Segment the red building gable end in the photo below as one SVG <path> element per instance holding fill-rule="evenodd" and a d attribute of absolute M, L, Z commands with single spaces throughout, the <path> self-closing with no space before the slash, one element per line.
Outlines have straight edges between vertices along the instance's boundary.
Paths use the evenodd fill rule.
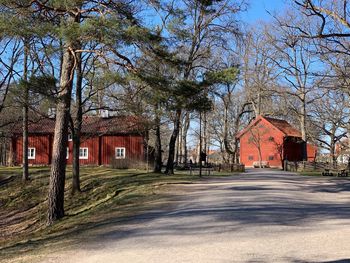
<path fill-rule="evenodd" d="M 82 123 L 81 148 L 80 164 L 85 165 L 109 165 L 113 162 L 120 161 L 124 161 L 118 159 L 137 160 L 145 160 L 144 152 L 146 129 L 147 125 L 137 117 L 131 116 L 116 116 L 107 118 L 103 118 L 95 116 L 85 116 Z M 55 120 L 45 118 L 29 124 L 29 150 L 32 151 L 30 156 L 29 163 L 33 165 L 49 165 L 51 162 Z M 17 164 L 21 164 L 23 156 L 22 147 L 22 136 L 21 127 L 14 128 L 12 139 L 12 145 Z M 67 150 L 67 165 L 72 163 L 73 142 L 69 139 Z"/>
<path fill-rule="evenodd" d="M 238 138 L 240 142 L 240 161 L 248 167 L 252 167 L 261 161 L 268 164 L 272 167 L 277 167 L 281 168 L 284 159 L 291 161 L 302 161 L 302 147 L 303 143 L 301 139 L 301 133 L 287 122 L 283 120 L 275 119 L 268 117 L 259 116 L 253 121 L 247 127 L 237 134 L 236 138 Z M 308 145 L 308 160 L 314 160 L 316 153 L 316 148 L 311 145 Z"/>
<path fill-rule="evenodd" d="M 248 131 L 251 130 L 249 129 L 258 123 L 258 122 L 262 121 L 266 123 L 267 122 L 271 124 L 280 131 L 286 136 L 296 137 L 300 137 L 301 139 L 301 133 L 287 122 L 288 121 L 277 119 L 276 119 L 269 117 L 258 116 L 255 120 L 250 123 L 246 128 L 239 132 L 236 136 L 236 138 L 240 138 L 242 136 Z"/>

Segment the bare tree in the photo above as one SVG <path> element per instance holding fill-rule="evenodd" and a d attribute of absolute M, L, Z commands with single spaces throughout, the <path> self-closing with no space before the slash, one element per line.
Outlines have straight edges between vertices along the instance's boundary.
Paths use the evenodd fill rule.
<path fill-rule="evenodd" d="M 312 115 L 313 117 L 312 119 L 313 125 L 317 127 L 320 132 L 319 136 L 315 139 L 321 144 L 321 147 L 329 151 L 331 156 L 333 165 L 336 166 L 337 160 L 336 145 L 341 142 L 342 139 L 346 137 L 347 133 L 347 123 L 349 120 L 349 109 L 348 96 L 341 92 L 335 90 L 335 91 L 330 90 L 323 98 L 313 105 Z"/>
<path fill-rule="evenodd" d="M 307 160 L 307 148 L 308 132 L 307 130 L 308 112 L 310 105 L 322 96 L 321 90 L 318 90 L 324 78 L 322 75 L 316 74 L 318 65 L 320 65 L 319 59 L 315 54 L 312 43 L 306 39 L 300 37 L 294 29 L 280 27 L 281 19 L 274 27 L 275 30 L 270 35 L 271 41 L 271 45 L 276 50 L 278 58 L 274 60 L 274 61 L 280 72 L 279 83 L 280 87 L 275 91 L 281 95 L 288 106 L 288 109 L 292 111 L 298 119 L 303 142 L 303 160 Z M 283 19 L 292 19 L 293 14 L 289 14 L 289 17 Z"/>

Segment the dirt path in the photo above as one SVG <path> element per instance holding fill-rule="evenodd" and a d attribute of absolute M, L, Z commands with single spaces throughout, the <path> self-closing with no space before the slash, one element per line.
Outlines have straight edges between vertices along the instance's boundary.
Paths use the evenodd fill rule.
<path fill-rule="evenodd" d="M 151 211 L 131 220 L 123 220 L 98 226 L 76 236 L 74 246 L 60 243 L 56 246 L 50 245 L 49 249 L 42 248 L 34 254 L 16 259 L 12 262 L 70 262 L 74 263 L 139 262 L 350 262 L 350 180 L 334 178 L 315 178 L 298 176 L 271 170 L 253 170 L 243 175 L 206 181 L 190 185 L 177 186 L 177 193 L 169 203 L 169 207 Z"/>

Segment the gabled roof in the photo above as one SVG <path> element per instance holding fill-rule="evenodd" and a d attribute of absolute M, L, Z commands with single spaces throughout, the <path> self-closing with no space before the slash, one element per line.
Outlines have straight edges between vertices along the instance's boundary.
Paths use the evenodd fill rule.
<path fill-rule="evenodd" d="M 270 117 L 258 116 L 255 120 L 250 123 L 246 128 L 239 132 L 236 136 L 236 138 L 240 138 L 241 137 L 255 125 L 259 122 L 261 121 L 265 121 L 269 123 L 279 130 L 280 131 L 286 136 L 292 137 L 296 137 L 301 138 L 301 134 L 299 130 L 296 129 L 292 126 L 286 121 L 285 120 L 275 119 Z"/>
<path fill-rule="evenodd" d="M 146 130 L 146 125 L 138 117 L 134 116 L 113 116 L 108 118 L 104 118 L 97 116 L 84 116 L 82 123 L 82 133 L 85 134 L 130 134 L 141 133 Z M 31 134 L 53 134 L 55 127 L 55 119 L 49 118 L 42 118 L 36 121 L 31 121 L 28 126 L 29 132 Z M 22 128 L 20 124 L 15 128 L 14 133 L 21 133 Z"/>
<path fill-rule="evenodd" d="M 301 137 L 301 132 L 293 127 L 288 122 L 284 120 L 276 119 L 268 117 L 262 117 L 265 119 L 281 131 L 287 136 L 294 137 Z"/>

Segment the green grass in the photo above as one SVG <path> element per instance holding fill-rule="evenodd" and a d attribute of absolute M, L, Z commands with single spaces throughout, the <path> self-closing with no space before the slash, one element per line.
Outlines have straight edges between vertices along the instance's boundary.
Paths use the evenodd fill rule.
<path fill-rule="evenodd" d="M 46 167 L 30 167 L 30 173 L 31 180 L 27 182 L 21 182 L 21 168 L 0 168 L 0 174 L 5 177 L 15 176 L 14 180 L 0 187 L 0 256 L 13 250 L 15 254 L 19 246 L 33 242 L 47 241 L 59 238 L 64 239 L 86 229 L 110 220 L 127 216 L 131 216 L 139 213 L 159 200 L 161 196 L 165 196 L 164 190 L 168 185 L 183 183 L 190 183 L 194 180 L 198 180 L 198 176 L 180 173 L 170 176 L 137 170 L 120 170 L 98 167 L 81 167 L 81 183 L 82 193 L 71 195 L 71 170 L 68 166 L 65 193 L 65 217 L 50 227 L 46 226 L 47 214 L 47 197 L 50 169 Z"/>

